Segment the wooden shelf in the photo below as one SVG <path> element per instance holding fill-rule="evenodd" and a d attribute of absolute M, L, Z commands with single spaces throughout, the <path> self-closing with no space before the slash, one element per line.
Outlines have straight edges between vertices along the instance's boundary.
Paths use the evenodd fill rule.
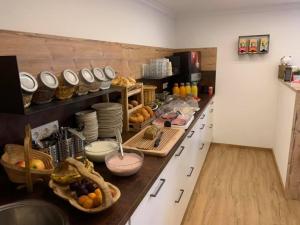
<path fill-rule="evenodd" d="M 27 109 L 25 109 L 25 115 L 30 115 L 41 112 L 49 110 L 56 108 L 78 103 L 84 101 L 94 98 L 104 95 L 106 95 L 115 92 L 121 92 L 122 90 L 122 88 L 116 87 L 112 87 L 106 90 L 102 90 L 94 93 L 90 93 L 87 95 L 81 96 L 77 96 L 67 100 L 62 101 L 58 100 L 54 100 L 51 102 L 46 104 L 36 105 L 32 105 Z"/>
<path fill-rule="evenodd" d="M 140 104 L 135 107 L 131 109 L 128 109 L 128 115 L 129 115 L 138 109 L 143 107 L 143 104 Z"/>
<path fill-rule="evenodd" d="M 138 94 L 142 92 L 142 88 L 138 88 L 133 90 L 132 90 L 128 92 L 128 97 L 130 97 L 134 95 Z"/>

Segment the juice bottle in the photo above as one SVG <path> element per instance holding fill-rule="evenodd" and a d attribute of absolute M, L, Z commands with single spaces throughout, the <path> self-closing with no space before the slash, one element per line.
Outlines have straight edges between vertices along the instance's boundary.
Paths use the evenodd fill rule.
<path fill-rule="evenodd" d="M 180 95 L 180 91 L 178 85 L 178 83 L 175 83 L 172 90 L 173 94 L 174 95 L 179 96 Z"/>
<path fill-rule="evenodd" d="M 191 90 L 193 97 L 198 97 L 198 90 L 197 83 L 195 82 L 193 82 Z"/>
<path fill-rule="evenodd" d="M 181 97 L 185 97 L 186 95 L 186 90 L 183 82 L 182 84 L 181 82 L 180 87 L 180 95 Z"/>
<path fill-rule="evenodd" d="M 186 95 L 190 95 L 191 93 L 191 87 L 189 82 L 187 82 L 185 86 L 186 91 Z"/>

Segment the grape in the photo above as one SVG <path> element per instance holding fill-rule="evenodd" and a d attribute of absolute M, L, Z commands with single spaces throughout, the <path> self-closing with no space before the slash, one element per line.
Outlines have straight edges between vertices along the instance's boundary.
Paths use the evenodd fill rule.
<path fill-rule="evenodd" d="M 90 182 L 86 185 L 86 187 L 89 192 L 94 192 L 95 190 L 96 189 L 94 184 Z"/>
<path fill-rule="evenodd" d="M 76 194 L 78 197 L 84 195 L 88 195 L 89 193 L 89 191 L 85 188 L 80 187 L 76 190 Z"/>
<path fill-rule="evenodd" d="M 70 189 L 70 190 L 75 191 L 78 189 L 79 185 L 79 183 L 78 182 L 74 182 L 69 185 Z"/>

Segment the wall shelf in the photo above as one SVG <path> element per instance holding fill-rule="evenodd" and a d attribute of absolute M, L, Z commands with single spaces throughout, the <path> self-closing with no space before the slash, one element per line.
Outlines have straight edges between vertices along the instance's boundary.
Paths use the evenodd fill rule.
<path fill-rule="evenodd" d="M 108 94 L 115 92 L 122 92 L 122 88 L 118 87 L 112 87 L 106 90 L 102 90 L 94 93 L 90 93 L 86 95 L 82 96 L 76 96 L 66 100 L 54 100 L 50 103 L 38 105 L 33 103 L 29 108 L 24 109 L 23 105 L 23 101 L 21 87 L 19 77 L 19 71 L 16 56 L 0 56 L 0 70 L 2 75 L 0 85 L 0 99 L 3 101 L 0 105 L 0 113 L 16 114 L 28 116 L 39 113 L 58 108 L 66 107 L 70 105 L 74 105 L 102 96 L 108 96 Z"/>
<path fill-rule="evenodd" d="M 81 96 L 77 96 L 67 100 L 62 101 L 58 100 L 54 100 L 51 102 L 46 104 L 38 105 L 32 105 L 27 109 L 25 109 L 25 115 L 30 115 L 41 112 L 53 109 L 58 107 L 62 107 L 67 106 L 73 104 L 79 103 L 87 100 L 105 95 L 107 95 L 114 92 L 121 92 L 122 90 L 121 88 L 115 87 L 111 87 L 110 89 L 104 90 L 99 91 L 94 93 L 90 93 L 87 95 Z"/>

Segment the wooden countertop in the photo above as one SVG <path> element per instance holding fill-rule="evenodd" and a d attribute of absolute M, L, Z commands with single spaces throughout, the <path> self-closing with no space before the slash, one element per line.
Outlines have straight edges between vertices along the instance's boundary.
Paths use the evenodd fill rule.
<path fill-rule="evenodd" d="M 296 92 L 300 92 L 300 83 L 298 83 L 286 82 L 280 79 L 279 80 L 279 81 L 292 90 Z"/>
<path fill-rule="evenodd" d="M 51 203 L 52 203 L 62 209 L 68 217 L 71 225 L 125 225 L 137 207 L 175 152 L 203 111 L 212 97 L 206 95 L 202 95 L 199 105 L 201 110 L 195 114 L 195 118 L 189 129 L 185 133 L 166 157 L 158 157 L 145 155 L 143 167 L 141 169 L 137 174 L 129 177 L 118 177 L 111 174 L 107 169 L 104 163 L 95 163 L 95 169 L 103 176 L 105 180 L 110 182 L 119 187 L 122 195 L 118 202 L 110 208 L 97 214 L 88 214 L 81 212 L 74 208 L 66 201 L 53 194 L 46 184 L 39 184 L 34 187 L 34 193 L 30 194 L 27 194 L 25 189 L 17 191 L 15 185 L 9 182 L 1 166 L 0 175 L 0 205 L 26 199 L 42 199 Z M 133 135 L 131 132 L 125 135 L 124 139 L 127 139 Z"/>

